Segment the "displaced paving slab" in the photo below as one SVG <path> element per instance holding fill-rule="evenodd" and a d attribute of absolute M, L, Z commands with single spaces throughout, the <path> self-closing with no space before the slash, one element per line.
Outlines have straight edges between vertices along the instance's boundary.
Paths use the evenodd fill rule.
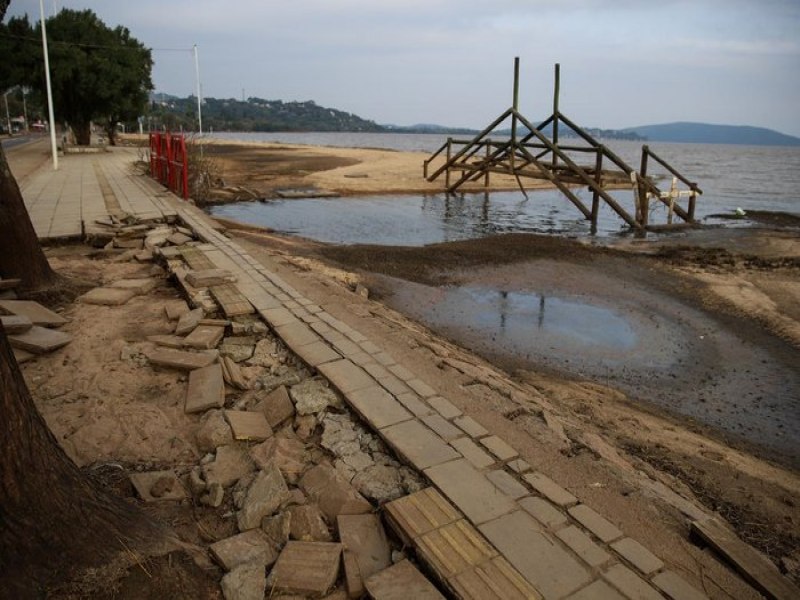
<path fill-rule="evenodd" d="M 343 394 L 347 394 L 354 391 L 372 386 L 376 383 L 367 373 L 347 359 L 343 359 L 338 361 L 327 363 L 320 366 L 319 370 L 332 384 L 335 388 Z"/>
<path fill-rule="evenodd" d="M 141 499 L 146 502 L 167 501 L 179 501 L 185 499 L 187 496 L 186 492 L 174 472 L 170 470 L 136 473 L 130 474 L 130 480 Z"/>
<path fill-rule="evenodd" d="M 247 411 L 225 410 L 224 413 L 233 433 L 234 439 L 244 441 L 248 441 L 261 442 L 273 436 L 273 432 L 263 412 L 257 411 Z"/>
<path fill-rule="evenodd" d="M 321 596 L 329 591 L 335 583 L 339 574 L 342 545 L 338 543 L 289 541 L 284 548 L 270 574 L 270 584 L 275 591 L 290 593 Z"/>
<path fill-rule="evenodd" d="M 213 363 L 217 358 L 216 354 L 190 352 L 170 349 L 166 348 L 159 348 L 149 353 L 148 358 L 152 365 L 175 368 L 181 370 L 189 371 L 207 366 Z"/>
<path fill-rule="evenodd" d="M 184 347 L 184 338 L 179 336 L 171 335 L 152 335 L 147 337 L 147 340 L 159 346 L 176 349 L 180 349 Z"/>
<path fill-rule="evenodd" d="M 240 315 L 253 314 L 255 310 L 251 303 L 239 292 L 233 284 L 224 284 L 209 287 L 210 291 L 215 300 L 219 303 L 224 313 L 227 317 L 231 317 Z"/>
<path fill-rule="evenodd" d="M 36 355 L 28 351 L 16 348 L 12 348 L 13 353 L 16 360 L 18 364 L 22 364 L 29 361 L 33 359 Z"/>
<path fill-rule="evenodd" d="M 54 330 L 38 326 L 34 326 L 23 333 L 8 335 L 8 340 L 13 348 L 27 351 L 36 354 L 41 354 L 51 352 L 67 344 L 72 341 L 72 336 L 64 332 Z"/>
<path fill-rule="evenodd" d="M 248 490 L 240 510 L 237 514 L 237 523 L 241 532 L 259 527 L 263 518 L 271 515 L 291 496 L 286 483 L 279 469 L 274 464 L 263 470 L 259 471 Z"/>
<path fill-rule="evenodd" d="M 202 412 L 212 408 L 221 408 L 224 404 L 224 383 L 220 363 L 216 363 L 190 371 L 184 411 L 188 414 Z"/>
<path fill-rule="evenodd" d="M 385 531 L 377 514 L 363 514 L 361 515 L 340 515 L 337 520 L 339 538 L 343 546 L 343 560 L 348 592 L 351 598 L 360 598 L 365 592 L 364 580 L 377 573 L 391 566 L 391 549 L 388 542 Z"/>
<path fill-rule="evenodd" d="M 137 295 L 136 291 L 129 289 L 106 287 L 99 287 L 91 290 L 78 298 L 82 303 L 107 306 L 118 306 L 126 304 L 130 300 Z"/>
<path fill-rule="evenodd" d="M 133 291 L 138 295 L 143 295 L 148 293 L 154 289 L 158 282 L 156 279 L 147 277 L 148 278 L 140 278 L 122 279 L 111 283 L 108 287 L 122 289 L 128 289 Z"/>
<path fill-rule="evenodd" d="M 281 385 L 270 393 L 261 401 L 257 404 L 255 408 L 262 411 L 271 427 L 275 428 L 285 421 L 294 416 L 295 410 L 294 405 L 290 397 L 286 386 Z"/>
<path fill-rule="evenodd" d="M 270 540 L 261 529 L 254 529 L 219 541 L 211 545 L 209 549 L 216 561 L 228 572 L 244 563 L 253 562 L 266 566 L 273 564 L 277 558 L 277 554 L 273 548 Z"/>
<path fill-rule="evenodd" d="M 204 312 L 202 308 L 197 308 L 181 314 L 174 330 L 175 335 L 183 336 L 192 332 L 199 324 L 204 317 Z"/>
<path fill-rule="evenodd" d="M 230 444 L 217 447 L 214 461 L 204 464 L 202 468 L 206 484 L 218 484 L 223 488 L 229 487 L 245 476 L 255 470 L 255 466 L 246 448 L 240 445 Z"/>
<path fill-rule="evenodd" d="M 222 339 L 225 331 L 225 327 L 206 325 L 198 325 L 184 340 L 184 346 L 200 349 L 211 349 L 216 347 Z"/>
<path fill-rule="evenodd" d="M 165 304 L 165 314 L 169 320 L 176 320 L 191 310 L 184 300 L 175 300 Z"/>
<path fill-rule="evenodd" d="M 376 384 L 370 387 L 347 393 L 346 397 L 353 409 L 376 429 L 380 429 L 412 418 L 411 414 L 390 394 L 381 387 Z"/>
<path fill-rule="evenodd" d="M 64 317 L 54 312 L 35 301 L 17 300 L 0 300 L 0 312 L 10 315 L 24 316 L 28 318 L 32 324 L 44 327 L 58 327 L 68 322 Z"/>
<path fill-rule="evenodd" d="M 0 322 L 7 335 L 8 334 L 16 334 L 23 333 L 29 330 L 33 325 L 32 321 L 27 316 L 21 315 L 5 315 L 0 317 Z"/>
<path fill-rule="evenodd" d="M 340 514 L 363 514 L 372 512 L 372 505 L 347 481 L 332 467 L 322 464 L 309 469 L 304 475 L 300 482 L 300 486 L 312 500 L 317 502 L 329 522 L 334 522 Z"/>
<path fill-rule="evenodd" d="M 236 277 L 229 271 L 224 269 L 203 269 L 191 271 L 186 275 L 187 282 L 194 287 L 199 288 L 228 283 L 232 283 L 236 281 Z"/>
<path fill-rule="evenodd" d="M 417 420 L 410 420 L 382 429 L 381 433 L 392 448 L 409 463 L 420 470 L 449 461 L 460 458 L 459 454 L 439 437 Z"/>
<path fill-rule="evenodd" d="M 444 597 L 430 581 L 408 560 L 402 560 L 396 564 L 368 578 L 365 582 L 365 586 L 370 596 L 376 600 L 444 600 Z"/>

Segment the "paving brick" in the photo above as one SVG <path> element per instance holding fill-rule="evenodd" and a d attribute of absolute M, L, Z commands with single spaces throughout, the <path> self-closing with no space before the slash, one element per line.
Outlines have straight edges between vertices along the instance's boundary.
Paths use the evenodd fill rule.
<path fill-rule="evenodd" d="M 507 472 L 499 469 L 486 473 L 487 478 L 499 489 L 508 496 L 515 499 L 519 499 L 530 494 L 530 491 L 514 477 Z"/>
<path fill-rule="evenodd" d="M 671 571 L 665 571 L 652 578 L 652 583 L 668 597 L 672 600 L 708 600 L 707 596 L 699 591 L 688 583 L 683 578 Z"/>
<path fill-rule="evenodd" d="M 217 363 L 190 371 L 184 410 L 188 414 L 205 411 L 212 408 L 221 408 L 224 404 L 224 385 L 222 369 L 219 363 Z"/>
<path fill-rule="evenodd" d="M 214 362 L 217 358 L 216 354 L 206 353 L 200 353 L 188 352 L 164 348 L 159 348 L 148 354 L 148 359 L 150 363 L 158 366 L 170 367 L 188 371 L 207 366 Z"/>
<path fill-rule="evenodd" d="M 542 598 L 541 594 L 522 577 L 504 557 L 497 556 L 448 580 L 448 584 L 455 592 L 457 597 L 466 600 L 538 600 Z"/>
<path fill-rule="evenodd" d="M 310 325 L 315 331 L 321 335 L 323 335 L 331 331 L 332 331 L 331 327 L 327 324 L 322 321 L 318 320 Z"/>
<path fill-rule="evenodd" d="M 143 295 L 148 293 L 154 289 L 158 283 L 156 279 L 148 277 L 144 278 L 123 279 L 112 282 L 108 287 L 122 289 L 128 289 L 133 291 L 137 295 Z"/>
<path fill-rule="evenodd" d="M 490 559 L 497 556 L 497 552 L 465 518 L 454 522 L 422 535 L 416 540 L 417 552 L 432 569 L 438 574 L 441 579 L 449 579 Z"/>
<path fill-rule="evenodd" d="M 521 459 L 515 459 L 508 462 L 507 465 L 513 471 L 516 473 L 521 474 L 525 473 L 531 470 L 531 466 L 525 460 Z"/>
<path fill-rule="evenodd" d="M 638 600 L 660 600 L 664 597 L 634 572 L 623 565 L 619 564 L 614 564 L 603 575 L 607 581 L 625 595 L 626 598 L 630 598 Z"/>
<path fill-rule="evenodd" d="M 191 271 L 186 276 L 187 282 L 194 287 L 198 288 L 225 283 L 231 283 L 236 281 L 236 277 L 229 271 L 224 269 L 204 269 Z"/>
<path fill-rule="evenodd" d="M 359 353 L 349 355 L 348 358 L 353 362 L 361 367 L 365 367 L 371 364 L 375 364 L 372 356 L 367 354 L 363 352 L 357 352 Z"/>
<path fill-rule="evenodd" d="M 512 511 L 515 507 L 515 503 L 509 498 L 500 492 L 490 481 L 469 462 L 465 459 L 458 459 L 425 469 L 425 473 L 444 495 L 475 524 L 484 523 Z"/>
<path fill-rule="evenodd" d="M 315 368 L 323 364 L 337 360 L 341 360 L 342 356 L 332 349 L 329 345 L 322 341 L 316 341 L 316 342 L 293 348 L 293 351 L 307 364 Z"/>
<path fill-rule="evenodd" d="M 164 347 L 176 349 L 180 349 L 184 347 L 184 338 L 176 335 L 152 335 L 147 337 L 147 340 Z"/>
<path fill-rule="evenodd" d="M 641 572 L 648 575 L 660 569 L 664 566 L 663 562 L 640 543 L 633 539 L 629 538 L 623 538 L 611 544 L 612 549 L 625 559 Z"/>
<path fill-rule="evenodd" d="M 225 315 L 229 317 L 248 314 L 251 314 L 256 311 L 252 305 L 238 290 L 234 284 L 213 285 L 209 289 L 211 294 L 220 306 Z"/>
<path fill-rule="evenodd" d="M 137 295 L 135 291 L 130 289 L 115 288 L 109 287 L 99 287 L 91 290 L 78 298 L 81 303 L 109 306 L 119 306 L 125 304 L 135 296 Z"/>
<path fill-rule="evenodd" d="M 384 510 L 389 523 L 406 545 L 410 544 L 424 534 L 461 519 L 462 515 L 433 487 L 429 487 L 409 495 L 390 502 L 384 505 Z"/>
<path fill-rule="evenodd" d="M 432 414 L 433 410 L 425 404 L 412 392 L 396 395 L 397 400 L 416 416 L 419 417 Z"/>
<path fill-rule="evenodd" d="M 349 358 L 355 355 L 364 354 L 359 346 L 353 342 L 344 337 L 333 344 L 335 349 L 343 355 Z"/>
<path fill-rule="evenodd" d="M 479 439 L 479 442 L 501 461 L 506 461 L 514 459 L 518 457 L 517 451 L 502 439 L 494 435 Z"/>
<path fill-rule="evenodd" d="M 185 335 L 193 331 L 198 326 L 200 321 L 204 318 L 204 312 L 202 308 L 196 308 L 181 315 L 175 327 L 174 334 L 180 336 Z"/>
<path fill-rule="evenodd" d="M 295 412 L 294 405 L 285 386 L 281 385 L 266 396 L 262 401 L 257 404 L 256 409 L 262 411 L 271 427 L 276 428 L 282 423 L 293 416 Z"/>
<path fill-rule="evenodd" d="M 560 539 L 576 553 L 583 560 L 591 566 L 596 567 L 606 563 L 611 559 L 612 556 L 591 540 L 591 538 L 576 526 L 571 525 L 556 532 L 556 536 Z"/>
<path fill-rule="evenodd" d="M 274 591 L 314 596 L 320 596 L 328 592 L 333 586 L 338 578 L 342 545 L 338 543 L 289 541 L 281 552 L 270 574 L 270 583 Z"/>
<path fill-rule="evenodd" d="M 44 327 L 57 327 L 67 323 L 67 319 L 34 301 L 20 300 L 0 300 L 0 313 L 28 317 L 32 324 Z"/>
<path fill-rule="evenodd" d="M 381 429 L 410 419 L 414 416 L 406 410 L 394 397 L 375 383 L 370 387 L 364 388 L 344 394 L 347 401 L 356 412 L 376 429 Z"/>
<path fill-rule="evenodd" d="M 371 341 L 365 341 L 360 343 L 363 350 L 369 354 L 374 355 L 381 353 L 382 349 Z M 394 364 L 393 360 L 390 364 Z"/>
<path fill-rule="evenodd" d="M 416 394 L 398 378 L 395 376 L 390 374 L 380 379 L 379 378 L 379 383 L 391 393 L 396 396 L 399 396 L 405 394 Z"/>
<path fill-rule="evenodd" d="M 586 587 L 569 596 L 567 600 L 627 600 L 621 595 L 606 583 L 600 580 L 592 583 Z"/>
<path fill-rule="evenodd" d="M 449 443 L 465 458 L 478 469 L 484 469 L 495 464 L 495 459 L 482 449 L 475 442 L 468 438 L 459 438 Z"/>
<path fill-rule="evenodd" d="M 379 352 L 377 353 L 373 353 L 372 355 L 376 362 L 384 366 L 390 366 L 396 363 L 392 356 L 385 352 Z M 364 344 L 362 344 L 363 349 Z"/>
<path fill-rule="evenodd" d="M 372 576 L 366 580 L 365 585 L 370 597 L 376 600 L 446 600 L 433 584 L 428 581 L 408 560 L 404 560 Z"/>
<path fill-rule="evenodd" d="M 409 420 L 380 430 L 388 444 L 402 457 L 417 469 L 421 470 L 448 461 L 459 458 L 459 454 L 429 429 L 416 420 Z"/>
<path fill-rule="evenodd" d="M 461 410 L 456 407 L 450 402 L 444 398 L 437 396 L 426 399 L 429 405 L 446 419 L 451 419 L 462 415 Z"/>
<path fill-rule="evenodd" d="M 424 424 L 430 428 L 445 441 L 449 441 L 464 436 L 463 432 L 438 414 L 431 414 L 431 415 L 420 417 L 420 419 Z"/>
<path fill-rule="evenodd" d="M 431 386 L 419 379 L 406 380 L 406 384 L 416 393 L 423 398 L 429 398 L 435 396 L 437 392 Z"/>
<path fill-rule="evenodd" d="M 263 412 L 257 411 L 224 410 L 225 417 L 230 426 L 235 440 L 239 440 L 260 442 L 272 437 L 273 433 L 271 428 Z"/>
<path fill-rule="evenodd" d="M 379 380 L 389 376 L 389 371 L 384 367 L 374 362 L 370 362 L 363 367 L 371 376 L 377 380 Z"/>
<path fill-rule="evenodd" d="M 231 570 L 242 564 L 250 562 L 256 562 L 265 566 L 269 566 L 275 562 L 277 555 L 273 549 L 269 539 L 264 532 L 259 529 L 254 529 L 216 542 L 209 547 L 210 552 L 217 562 L 227 571 Z"/>
<path fill-rule="evenodd" d="M 297 318 L 288 310 L 284 308 L 274 308 L 270 309 L 263 309 L 258 311 L 259 315 L 273 328 L 284 326 L 297 321 Z"/>
<path fill-rule="evenodd" d="M 523 475 L 523 479 L 527 482 L 540 494 L 558 506 L 562 507 L 566 507 L 577 503 L 577 499 L 573 495 L 541 473 L 536 472 Z"/>
<path fill-rule="evenodd" d="M 602 541 L 607 543 L 619 538 L 623 535 L 621 531 L 610 522 L 588 506 L 580 504 L 569 509 L 568 513 Z"/>
<path fill-rule="evenodd" d="M 278 334 L 283 340 L 289 348 L 293 350 L 307 344 L 320 341 L 318 335 L 307 325 L 299 321 L 274 328 Z"/>
<path fill-rule="evenodd" d="M 169 320 L 176 320 L 191 310 L 184 300 L 178 300 L 176 301 L 171 301 L 165 304 L 165 314 Z"/>
<path fill-rule="evenodd" d="M 362 496 L 331 466 L 322 464 L 311 468 L 303 476 L 300 482 L 300 486 L 312 500 L 318 503 L 329 522 L 334 522 L 340 514 L 360 514 L 373 512 L 372 505 Z"/>
<path fill-rule="evenodd" d="M 534 586 L 547 600 L 554 600 L 563 598 L 587 584 L 593 577 L 589 570 L 584 566 L 565 549 L 542 532 L 535 520 L 523 511 L 517 511 L 479 526 L 480 530 L 530 584 Z"/>
<path fill-rule="evenodd" d="M 556 529 L 568 523 L 568 518 L 545 499 L 537 497 L 528 497 L 519 500 L 519 504 L 523 509 L 534 517 L 540 523 L 551 529 Z"/>
<path fill-rule="evenodd" d="M 477 438 L 488 435 L 489 431 L 471 417 L 467 416 L 462 416 L 454 419 L 453 422 L 466 433 L 472 437 Z"/>
<path fill-rule="evenodd" d="M 224 327 L 204 325 L 198 325 L 184 340 L 184 345 L 190 347 L 198 349 L 208 349 L 215 348 L 223 338 L 225 330 Z"/>
<path fill-rule="evenodd" d="M 388 370 L 394 374 L 397 377 L 403 381 L 407 381 L 415 378 L 416 376 L 410 371 L 406 368 L 401 365 L 396 365 L 389 366 Z"/>
<path fill-rule="evenodd" d="M 276 298 L 273 295 L 262 289 L 246 294 L 247 299 L 257 311 L 273 309 L 278 309 L 282 307 L 282 303 Z"/>
<path fill-rule="evenodd" d="M 340 515 L 337 520 L 337 527 L 339 534 L 339 538 L 343 546 L 343 558 L 347 587 L 350 597 L 355 598 L 363 596 L 365 591 L 364 581 L 371 576 L 391 566 L 391 550 L 382 524 L 377 514 L 364 514 L 362 515 Z"/>
<path fill-rule="evenodd" d="M 33 326 L 24 332 L 6 336 L 12 347 L 19 350 L 24 350 L 36 354 L 41 354 L 51 352 L 66 345 L 72 341 L 72 336 L 67 333 L 38 326 Z"/>
<path fill-rule="evenodd" d="M 376 383 L 367 373 L 347 359 L 332 362 L 321 365 L 318 370 L 328 379 L 337 390 L 344 394 L 372 386 Z"/>

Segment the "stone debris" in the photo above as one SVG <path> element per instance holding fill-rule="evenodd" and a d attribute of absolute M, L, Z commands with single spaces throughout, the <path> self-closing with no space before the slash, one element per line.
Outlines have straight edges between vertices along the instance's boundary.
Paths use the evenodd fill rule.
<path fill-rule="evenodd" d="M 154 350 L 148 354 L 148 358 L 151 364 L 158 366 L 169 367 L 181 370 L 188 371 L 208 366 L 214 362 L 217 358 L 216 354 L 208 353 L 196 353 L 165 348 Z"/>
<path fill-rule="evenodd" d="M 25 350 L 14 348 L 12 348 L 13 353 L 16 360 L 18 364 L 22 364 L 31 360 L 36 357 L 36 355 Z"/>
<path fill-rule="evenodd" d="M 275 428 L 294 416 L 295 410 L 286 387 L 281 385 L 271 392 L 255 406 L 255 409 L 263 412 L 269 424 Z"/>
<path fill-rule="evenodd" d="M 287 511 L 274 516 L 262 518 L 261 529 L 267 536 L 271 542 L 274 548 L 279 549 L 283 548 L 288 541 L 291 533 L 291 513 Z"/>
<path fill-rule="evenodd" d="M 277 466 L 271 465 L 266 469 L 259 471 L 249 488 L 237 514 L 237 522 L 240 532 L 260 527 L 263 518 L 274 514 L 285 500 L 289 499 L 289 492 L 286 483 Z"/>
<path fill-rule="evenodd" d="M 218 447 L 233 443 L 233 435 L 230 426 L 225 418 L 222 410 L 211 410 L 204 415 L 199 429 L 196 434 L 196 442 L 199 450 L 203 452 L 215 452 Z"/>
<path fill-rule="evenodd" d="M 166 241 L 175 246 L 181 246 L 193 240 L 191 237 L 179 232 L 175 232 L 167 237 Z"/>
<path fill-rule="evenodd" d="M 445 598 L 429 580 L 415 567 L 407 560 L 402 560 L 396 564 L 373 575 L 365 580 L 365 586 L 371 598 L 375 600 L 406 600 L 410 598 L 417 600 L 445 600 Z"/>
<path fill-rule="evenodd" d="M 250 458 L 246 448 L 239 445 L 224 445 L 217 449 L 214 461 L 203 465 L 202 469 L 205 482 L 209 486 L 215 483 L 224 488 L 230 487 L 255 469 L 253 462 Z"/>
<path fill-rule="evenodd" d="M 277 592 L 281 592 L 312 596 L 320 596 L 326 593 L 334 586 L 339 574 L 342 545 L 338 543 L 289 541 L 283 549 L 268 578 L 270 588 Z"/>
<path fill-rule="evenodd" d="M 295 408 L 298 414 L 303 415 L 307 415 L 316 414 L 330 407 L 343 408 L 342 401 L 334 391 L 327 387 L 326 383 L 319 379 L 308 379 L 296 385 L 293 385 L 290 389 L 290 394 L 295 404 Z"/>
<path fill-rule="evenodd" d="M 251 336 L 234 336 L 224 338 L 219 347 L 220 355 L 228 357 L 235 362 L 238 363 L 245 361 L 250 358 L 253 354 L 256 343 L 255 339 Z"/>
<path fill-rule="evenodd" d="M 4 316 L 0 316 L 0 322 L 5 330 L 6 334 L 16 334 L 23 333 L 31 329 L 33 325 L 32 321 L 27 316 L 21 315 L 8 315 Z"/>
<path fill-rule="evenodd" d="M 300 481 L 300 486 L 310 499 L 318 504 L 323 513 L 329 522 L 334 522 L 340 514 L 362 514 L 372 512 L 372 507 L 366 499 L 354 488 L 333 468 L 327 465 L 318 465 L 307 471 Z"/>
<path fill-rule="evenodd" d="M 306 460 L 306 452 L 305 445 L 297 438 L 282 432 L 281 433 L 250 449 L 250 456 L 259 468 L 265 469 L 271 464 L 275 464 L 279 469 L 288 483 L 296 484 L 305 468 Z"/>
<path fill-rule="evenodd" d="M 197 349 L 211 349 L 216 347 L 222 339 L 226 328 L 217 326 L 205 325 L 199 324 L 184 340 L 185 346 Z"/>
<path fill-rule="evenodd" d="M 291 539 L 301 541 L 311 541 L 328 542 L 332 541 L 332 537 L 327 525 L 318 506 L 312 504 L 310 505 L 297 505 L 289 507 L 288 511 L 290 516 L 290 535 Z"/>
<path fill-rule="evenodd" d="M 41 354 L 51 352 L 66 345 L 72 341 L 72 336 L 66 333 L 38 326 L 33 326 L 25 332 L 6 336 L 9 342 L 13 348 L 30 352 L 34 354 Z"/>
<path fill-rule="evenodd" d="M 263 600 L 266 589 L 266 582 L 265 567 L 258 561 L 253 561 L 239 566 L 234 569 L 223 577 L 220 584 L 225 600 Z"/>
<path fill-rule="evenodd" d="M 134 291 L 136 295 L 142 295 L 147 294 L 153 290 L 158 283 L 156 279 L 148 277 L 147 278 L 122 279 L 111 283 L 107 287 L 118 289 L 126 289 Z"/>
<path fill-rule="evenodd" d="M 261 529 L 253 529 L 219 541 L 211 545 L 209 549 L 213 557 L 226 571 L 230 571 L 243 564 L 254 562 L 266 566 L 272 565 L 277 560 L 277 555 L 267 535 Z"/>
<path fill-rule="evenodd" d="M 201 270 L 194 270 L 187 273 L 186 278 L 187 282 L 194 287 L 199 288 L 226 283 L 231 283 L 236 282 L 236 277 L 230 271 L 222 269 L 203 269 Z"/>
<path fill-rule="evenodd" d="M 165 304 L 165 314 L 169 320 L 177 320 L 185 314 L 190 312 L 190 307 L 182 300 L 176 300 Z"/>
<path fill-rule="evenodd" d="M 273 433 L 270 426 L 262 412 L 229 410 L 225 410 L 224 413 L 227 420 L 230 425 L 235 440 L 261 442 L 271 437 Z"/>
<path fill-rule="evenodd" d="M 351 598 L 359 598 L 365 594 L 364 580 L 375 574 L 391 566 L 391 550 L 383 527 L 378 516 L 374 514 L 364 514 L 362 515 L 340 515 L 337 520 L 337 525 L 340 541 L 343 547 L 343 559 L 348 593 Z"/>
<path fill-rule="evenodd" d="M 178 480 L 174 472 L 169 470 L 151 472 L 133 473 L 130 474 L 130 480 L 141 499 L 146 502 L 161 501 L 179 501 L 186 498 L 186 491 Z"/>
<path fill-rule="evenodd" d="M 180 349 L 184 347 L 184 338 L 179 336 L 171 335 L 152 335 L 147 337 L 147 340 L 159 346 L 175 349 Z"/>
<path fill-rule="evenodd" d="M 217 363 L 190 371 L 184 411 L 188 414 L 205 411 L 212 408 L 221 408 L 224 404 L 225 396 L 224 384 L 222 374 L 222 368 L 219 363 Z"/>
<path fill-rule="evenodd" d="M 189 334 L 198 326 L 200 321 L 205 317 L 204 312 L 202 308 L 197 308 L 181 315 L 176 326 L 174 331 L 175 335 L 183 336 Z"/>
<path fill-rule="evenodd" d="M 79 301 L 87 304 L 91 304 L 109 306 L 118 306 L 126 304 L 130 300 L 137 295 L 136 290 L 110 287 L 99 287 L 91 290 L 85 294 L 79 297 Z"/>
<path fill-rule="evenodd" d="M 220 361 L 222 367 L 224 382 L 239 390 L 248 390 L 248 384 L 239 365 L 232 360 L 227 356 L 222 356 Z"/>

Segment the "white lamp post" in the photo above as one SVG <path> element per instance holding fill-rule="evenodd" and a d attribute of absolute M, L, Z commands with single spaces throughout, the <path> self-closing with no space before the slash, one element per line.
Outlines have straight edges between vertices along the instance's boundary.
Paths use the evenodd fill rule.
<path fill-rule="evenodd" d="M 53 169 L 58 171 L 58 161 L 56 137 L 54 113 L 49 63 L 49 58 L 44 13 L 43 0 L 40 0 L 40 12 L 42 35 L 43 50 L 45 67 L 46 84 L 48 103 L 48 110 L 50 129 L 51 146 L 53 163 Z"/>

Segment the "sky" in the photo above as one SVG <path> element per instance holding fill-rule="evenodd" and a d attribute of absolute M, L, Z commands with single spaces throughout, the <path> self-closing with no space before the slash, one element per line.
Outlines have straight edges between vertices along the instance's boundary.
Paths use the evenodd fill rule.
<path fill-rule="evenodd" d="M 421 123 L 482 128 L 512 104 L 513 57 L 520 56 L 520 111 L 534 122 L 552 114 L 553 64 L 561 63 L 560 111 L 585 127 L 615 128 L 680 121 L 762 126 L 800 137 L 800 0 L 383 0 L 43 0 L 47 16 L 63 8 L 94 10 L 108 26 L 124 25 L 153 52 L 155 90 L 183 97 L 195 93 L 195 73 L 192 46 L 197 44 L 203 97 L 232 98 L 253 97 L 287 101 L 313 100 L 319 105 L 340 109 L 383 124 L 411 125 Z M 39 15 L 39 3 L 34 0 L 12 0 L 8 14 Z"/>

